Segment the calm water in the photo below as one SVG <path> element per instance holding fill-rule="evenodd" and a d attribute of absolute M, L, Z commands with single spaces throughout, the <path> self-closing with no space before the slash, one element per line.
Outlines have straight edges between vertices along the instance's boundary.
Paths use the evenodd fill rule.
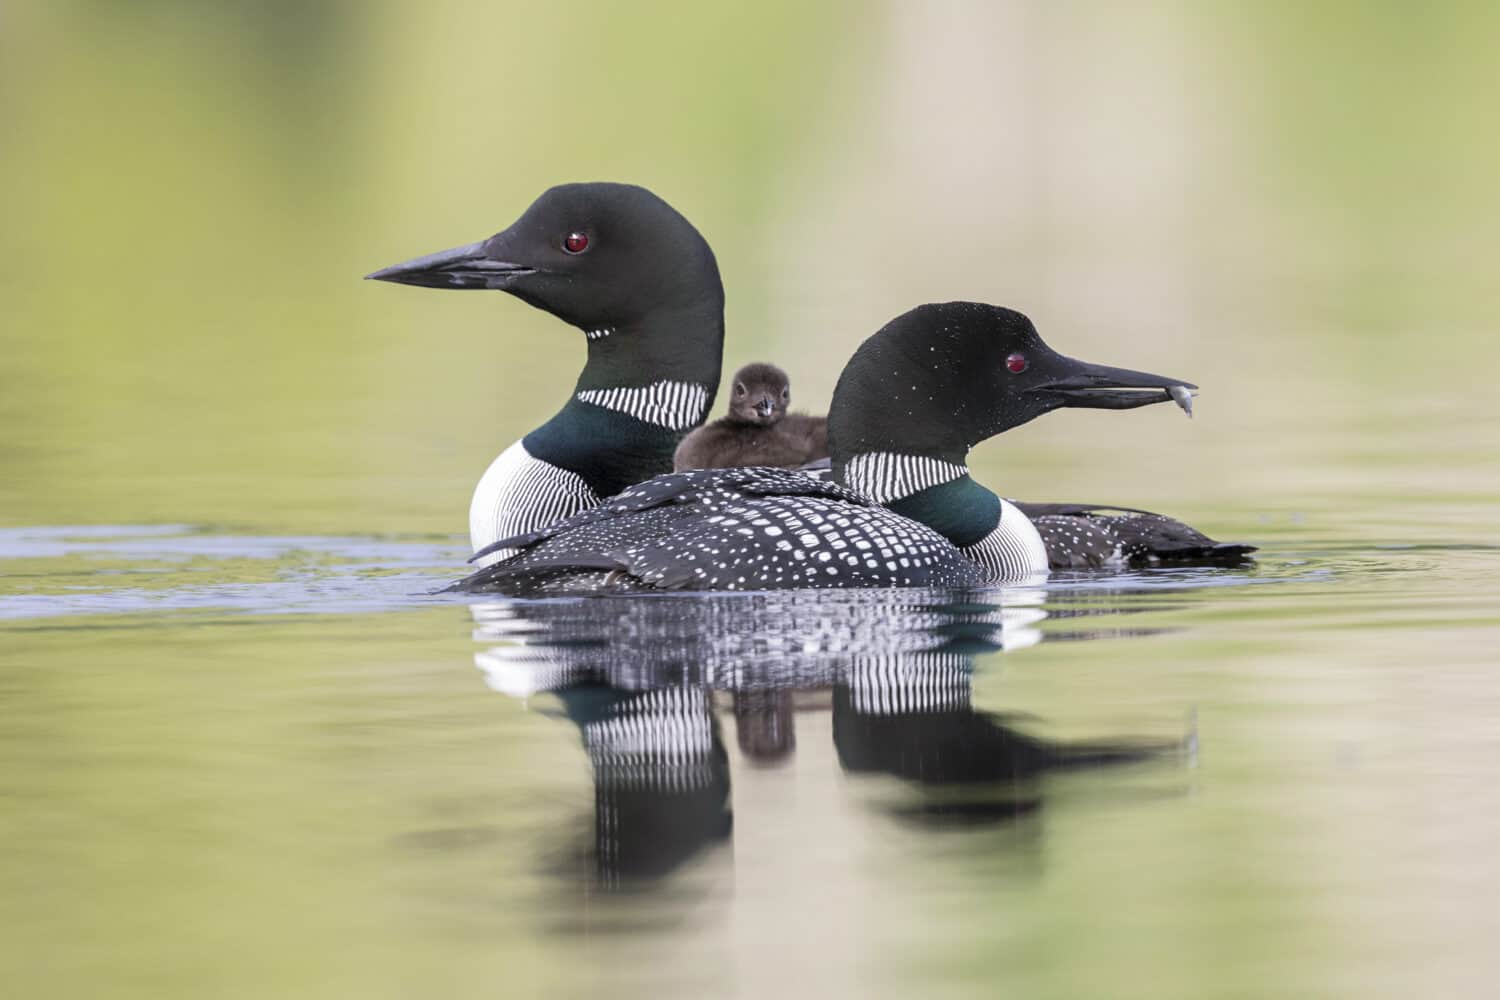
<path fill-rule="evenodd" d="M 0 534 L 0 625 L 5 653 L 3 906 L 10 980 L 30 995 L 200 996 L 487 995 L 579 996 L 1258 995 L 1272 982 L 1305 995 L 1478 995 L 1493 978 L 1500 825 L 1500 690 L 1494 682 L 1496 551 L 1479 545 L 1352 543 L 1320 534 L 1315 513 L 1244 520 L 1266 555 L 1255 569 L 1054 580 L 1047 588 L 969 593 L 893 592 L 469 603 L 424 594 L 452 575 L 463 552 L 456 540 L 235 535 L 183 526 L 18 528 Z M 1488 531 L 1490 509 L 1443 506 L 1453 536 Z"/>

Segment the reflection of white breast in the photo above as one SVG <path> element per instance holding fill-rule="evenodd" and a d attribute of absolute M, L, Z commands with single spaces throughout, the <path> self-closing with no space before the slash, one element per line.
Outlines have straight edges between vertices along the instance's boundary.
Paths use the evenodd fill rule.
<path fill-rule="evenodd" d="M 502 538 L 544 527 L 580 511 L 599 505 L 600 498 L 579 475 L 535 458 L 527 452 L 522 442 L 517 441 L 496 458 L 483 475 L 474 492 L 470 510 L 471 543 L 476 550 Z M 502 550 L 484 558 L 479 565 L 487 565 L 512 555 L 511 550 Z"/>
<path fill-rule="evenodd" d="M 999 523 L 994 530 L 974 544 L 960 549 L 965 556 L 980 564 L 989 575 L 991 582 L 1014 582 L 1047 575 L 1049 563 L 1045 546 L 1038 531 L 1029 519 L 1008 501 L 1001 499 L 1002 512 Z"/>

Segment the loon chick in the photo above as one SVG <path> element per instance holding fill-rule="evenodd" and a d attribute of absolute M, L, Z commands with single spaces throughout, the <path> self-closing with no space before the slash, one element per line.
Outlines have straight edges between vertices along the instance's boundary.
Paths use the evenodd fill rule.
<path fill-rule="evenodd" d="M 756 363 L 742 367 L 734 376 L 728 415 L 691 432 L 678 447 L 674 457 L 674 471 L 751 466 L 797 468 L 827 457 L 827 418 L 801 414 L 788 414 L 791 387 L 786 373 L 775 365 Z"/>
<path fill-rule="evenodd" d="M 1178 379 L 1080 362 L 1050 350 L 1024 315 L 1002 307 L 959 302 L 921 306 L 895 319 L 863 343 L 845 367 L 834 394 L 829 419 L 833 484 L 797 472 L 760 468 L 677 472 L 634 486 L 602 505 L 541 530 L 495 543 L 518 553 L 453 585 L 450 590 L 496 590 L 518 596 L 649 589 L 744 590 L 839 587 L 955 586 L 1031 578 L 1047 572 L 1050 558 L 1036 526 L 1014 506 L 970 478 L 965 459 L 973 445 L 1061 406 L 1124 409 L 1171 400 L 1170 387 L 1196 388 Z"/>
<path fill-rule="evenodd" d="M 500 538 L 532 531 L 591 507 L 631 485 L 672 469 L 672 454 L 683 436 L 706 419 L 718 387 L 724 329 L 722 284 L 713 251 L 691 223 L 660 198 L 642 187 L 609 183 L 566 184 L 548 189 L 508 228 L 487 240 L 421 257 L 374 272 L 367 278 L 434 288 L 503 290 L 585 332 L 588 358 L 570 398 L 556 415 L 502 452 L 479 480 L 469 509 L 472 546 L 483 549 Z"/>

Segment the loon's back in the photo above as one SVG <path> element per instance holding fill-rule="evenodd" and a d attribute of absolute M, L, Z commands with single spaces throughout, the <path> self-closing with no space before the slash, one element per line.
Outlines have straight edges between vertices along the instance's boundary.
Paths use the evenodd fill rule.
<path fill-rule="evenodd" d="M 1251 561 L 1255 545 L 1217 542 L 1181 521 L 1144 510 L 1107 505 L 1011 502 L 1031 520 L 1043 539 L 1051 570 L 1112 570 L 1160 565 L 1238 566 Z"/>
<path fill-rule="evenodd" d="M 498 541 L 491 547 L 518 550 L 512 557 L 481 569 L 449 588 L 461 591 L 495 591 L 514 596 L 654 590 L 776 590 L 792 588 L 966 586 L 981 583 L 985 573 L 934 530 L 896 514 L 843 487 L 793 471 L 752 467 L 672 473 L 632 487 L 603 504 L 541 530 Z"/>

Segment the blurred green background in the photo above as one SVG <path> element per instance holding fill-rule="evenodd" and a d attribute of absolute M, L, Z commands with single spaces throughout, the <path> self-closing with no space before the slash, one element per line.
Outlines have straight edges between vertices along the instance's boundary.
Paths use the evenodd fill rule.
<path fill-rule="evenodd" d="M 1162 407 L 1129 416 L 1059 413 L 980 450 L 995 485 L 1016 496 L 1164 500 L 1184 515 L 1226 504 L 1275 508 L 1314 496 L 1385 487 L 1381 449 L 1421 453 L 1433 474 L 1471 477 L 1476 496 L 1496 486 L 1490 463 L 1476 463 L 1471 407 L 1493 375 L 1500 292 L 1492 251 L 1500 234 L 1500 130 L 1494 127 L 1500 6 L 1487 3 L 1018 3 L 311 3 L 83 2 L 9 3 L 0 12 L 0 295 L 0 523 L 178 522 L 279 531 L 462 533 L 469 489 L 489 460 L 563 401 L 583 357 L 582 336 L 505 295 L 456 295 L 361 282 L 370 269 L 502 229 L 546 186 L 566 180 L 624 179 L 654 188 L 702 228 L 719 255 L 728 293 L 728 366 L 762 357 L 788 367 L 800 405 L 822 410 L 841 364 L 865 335 L 911 304 L 950 298 L 990 300 L 1025 310 L 1056 347 L 1082 357 L 1182 375 L 1205 387 L 1194 423 Z"/>

